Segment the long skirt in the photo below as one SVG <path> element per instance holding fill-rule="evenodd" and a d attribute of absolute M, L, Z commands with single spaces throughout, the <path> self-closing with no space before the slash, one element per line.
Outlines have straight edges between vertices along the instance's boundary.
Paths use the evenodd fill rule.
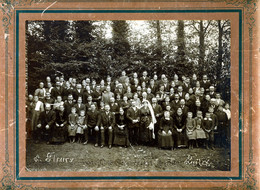
<path fill-rule="evenodd" d="M 186 131 L 187 136 L 188 140 L 195 140 L 197 137 L 195 129 L 194 131 Z"/>
<path fill-rule="evenodd" d="M 140 142 L 145 142 L 145 143 L 153 141 L 152 140 L 152 130 L 151 130 L 148 128 L 146 127 L 148 127 L 150 123 L 146 122 L 142 123 L 140 125 L 140 130 L 139 134 L 140 132 L 140 136 L 139 139 L 140 137 Z"/>
<path fill-rule="evenodd" d="M 114 142 L 112 142 L 116 145 L 123 146 L 128 146 L 130 145 L 129 141 L 127 128 L 122 129 L 124 130 L 117 128 L 119 127 L 116 127 L 114 133 Z"/>
<path fill-rule="evenodd" d="M 184 130 L 181 132 L 174 131 L 173 135 L 174 139 L 174 140 L 176 143 L 176 147 L 184 147 L 188 145 L 188 141 L 186 133 L 186 130 Z"/>
<path fill-rule="evenodd" d="M 67 127 L 65 126 L 61 127 L 57 127 L 55 126 L 53 130 L 51 141 L 53 143 L 64 143 L 66 141 Z"/>
<path fill-rule="evenodd" d="M 68 127 L 68 136 L 72 136 L 70 137 L 76 136 L 77 126 L 78 125 L 71 126 L 70 124 Z"/>
<path fill-rule="evenodd" d="M 174 143 L 173 140 L 172 135 L 166 134 L 167 135 L 162 135 L 162 134 L 160 131 L 158 134 L 158 146 L 162 148 L 166 148 L 173 147 Z"/>
<path fill-rule="evenodd" d="M 206 139 L 206 135 L 204 130 L 201 128 L 195 130 L 197 139 Z"/>

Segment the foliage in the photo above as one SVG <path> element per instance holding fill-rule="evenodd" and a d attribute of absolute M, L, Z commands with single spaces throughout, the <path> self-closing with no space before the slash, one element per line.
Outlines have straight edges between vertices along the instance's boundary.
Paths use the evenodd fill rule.
<path fill-rule="evenodd" d="M 174 74 L 191 76 L 195 72 L 199 77 L 203 74 L 208 74 L 210 79 L 215 81 L 221 91 L 230 92 L 230 74 L 230 21 L 226 20 L 220 21 L 168 21 L 164 20 L 156 21 L 122 21 L 116 20 L 114 21 L 27 21 L 26 37 L 27 47 L 28 78 L 34 80 L 28 80 L 28 92 L 32 93 L 38 85 L 40 81 L 45 81 L 46 76 L 50 76 L 53 78 L 60 73 L 64 73 L 65 78 L 74 77 L 80 80 L 87 77 L 98 79 L 105 78 L 108 74 L 115 78 L 120 75 L 123 69 L 129 74 L 137 71 L 140 75 L 143 70 L 147 70 L 150 75 L 156 73 L 159 75 L 166 73 L 171 79 Z"/>

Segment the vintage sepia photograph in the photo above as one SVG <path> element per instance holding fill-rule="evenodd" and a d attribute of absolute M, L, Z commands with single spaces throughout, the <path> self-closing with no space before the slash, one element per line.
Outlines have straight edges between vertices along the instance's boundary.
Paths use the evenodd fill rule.
<path fill-rule="evenodd" d="M 25 25 L 26 53 L 26 127 L 24 127 L 26 135 L 26 171 L 106 171 L 133 172 L 146 171 L 192 172 L 201 171 L 230 171 L 231 139 L 231 90 L 230 75 L 231 27 L 230 20 L 62 20 L 27 20 Z"/>

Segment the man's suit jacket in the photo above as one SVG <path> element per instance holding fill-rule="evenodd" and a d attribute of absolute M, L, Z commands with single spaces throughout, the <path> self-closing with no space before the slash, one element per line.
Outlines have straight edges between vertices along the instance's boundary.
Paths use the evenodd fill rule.
<path fill-rule="evenodd" d="M 98 126 L 103 127 L 106 129 L 111 126 L 114 127 L 115 123 L 115 117 L 113 113 L 111 112 L 108 113 L 108 114 L 104 111 L 105 112 L 101 112 L 100 115 L 98 123 Z"/>
<path fill-rule="evenodd" d="M 83 110 L 86 112 L 86 107 L 83 103 L 79 105 L 77 102 L 74 107 L 76 108 L 78 114 L 80 114 L 80 111 Z"/>
<path fill-rule="evenodd" d="M 56 118 L 56 115 L 54 111 L 52 110 L 50 110 L 47 114 L 46 111 L 42 112 L 41 113 L 39 117 L 38 123 L 42 125 L 42 127 L 45 127 L 47 125 L 51 126 L 49 127 L 51 128 L 55 122 Z"/>
<path fill-rule="evenodd" d="M 129 128 L 137 127 L 139 126 L 139 122 L 134 124 L 132 122 L 133 120 L 137 120 L 140 121 L 140 110 L 137 108 L 134 110 L 132 107 L 128 109 L 126 115 L 127 118 L 129 123 Z"/>
<path fill-rule="evenodd" d="M 86 118 L 87 123 L 86 124 L 91 127 L 93 127 L 97 126 L 100 115 L 100 113 L 96 110 L 92 111 L 94 112 L 90 111 L 87 111 Z"/>

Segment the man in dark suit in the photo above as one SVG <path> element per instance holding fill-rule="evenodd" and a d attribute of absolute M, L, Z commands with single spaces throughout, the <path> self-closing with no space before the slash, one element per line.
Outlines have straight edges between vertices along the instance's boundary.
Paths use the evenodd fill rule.
<path fill-rule="evenodd" d="M 69 94 L 68 97 L 68 99 L 66 100 L 64 104 L 65 112 L 66 116 L 68 117 L 68 116 L 71 112 L 71 108 L 74 107 L 75 103 L 73 99 L 73 95 L 71 94 Z"/>
<path fill-rule="evenodd" d="M 62 98 L 63 94 L 63 88 L 58 80 L 56 83 L 56 86 L 52 89 L 51 93 L 51 97 L 54 99 L 58 98 L 57 97 L 57 96 L 61 96 Z"/>
<path fill-rule="evenodd" d="M 92 104 L 89 111 L 87 111 L 86 117 L 86 121 L 87 129 L 84 130 L 85 142 L 82 144 L 87 144 L 89 139 L 89 137 L 93 135 L 95 139 L 95 145 L 93 146 L 97 147 L 98 146 L 99 136 L 99 129 L 98 124 L 99 118 L 100 116 L 95 104 Z"/>
<path fill-rule="evenodd" d="M 136 102 L 134 101 L 131 102 L 131 106 L 127 111 L 126 116 L 128 120 L 128 121 L 129 139 L 131 144 L 137 145 L 139 140 L 139 129 L 140 115 L 140 111 L 136 106 Z"/>
<path fill-rule="evenodd" d="M 147 71 L 145 71 L 144 70 L 143 75 L 140 79 L 140 83 L 141 85 L 144 81 L 147 85 L 149 81 L 150 80 L 148 76 L 147 75 Z"/>
<path fill-rule="evenodd" d="M 203 75 L 203 78 L 200 84 L 201 87 L 205 89 L 206 92 L 210 91 L 209 90 L 210 85 L 211 85 L 209 80 L 208 79 L 207 75 Z"/>
<path fill-rule="evenodd" d="M 52 110 L 51 109 L 51 105 L 47 103 L 45 106 L 45 111 L 41 112 L 41 113 L 39 117 L 37 128 L 36 127 L 35 133 L 37 134 L 37 138 L 36 142 L 43 138 L 47 143 L 48 144 L 49 144 L 51 136 L 51 131 L 55 122 L 56 118 L 56 115 L 54 111 Z"/>
<path fill-rule="evenodd" d="M 82 97 L 78 97 L 77 103 L 76 103 L 74 107 L 76 108 L 77 112 L 78 116 L 79 115 L 81 110 L 84 110 L 86 113 L 86 107 L 82 102 Z"/>
<path fill-rule="evenodd" d="M 76 90 L 75 88 L 73 96 L 77 101 L 78 97 L 83 97 L 83 94 L 84 90 L 82 89 L 82 85 L 81 84 L 77 84 L 76 86 Z"/>
<path fill-rule="evenodd" d="M 108 139 L 108 147 L 111 148 L 113 148 L 112 147 L 113 129 L 115 125 L 115 117 L 113 113 L 111 112 L 110 111 L 110 107 L 107 103 L 104 108 L 105 109 L 104 112 L 101 112 L 98 123 L 98 126 L 100 126 L 101 136 L 101 147 L 102 149 L 105 145 L 105 140 Z"/>

